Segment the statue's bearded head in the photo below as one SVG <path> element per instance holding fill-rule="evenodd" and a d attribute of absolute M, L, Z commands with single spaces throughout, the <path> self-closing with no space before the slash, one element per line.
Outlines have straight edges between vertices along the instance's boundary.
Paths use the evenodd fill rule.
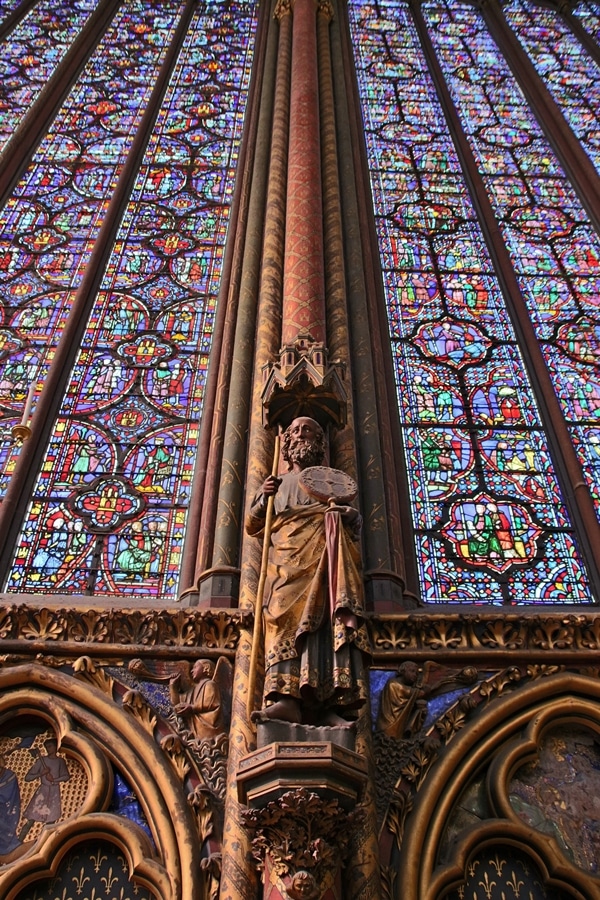
<path fill-rule="evenodd" d="M 322 428 L 316 420 L 308 417 L 300 417 L 293 420 L 284 433 L 282 441 L 282 458 L 292 467 L 295 463 L 304 469 L 312 466 L 321 465 L 325 456 L 325 436 Z"/>

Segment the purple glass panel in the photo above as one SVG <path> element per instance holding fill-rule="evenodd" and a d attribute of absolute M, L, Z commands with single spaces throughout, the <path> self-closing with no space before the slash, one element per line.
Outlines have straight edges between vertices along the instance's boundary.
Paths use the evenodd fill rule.
<path fill-rule="evenodd" d="M 58 6 L 54 0 L 42 0 L 18 24 L 1 46 L 0 65 L 0 152 L 42 90 L 85 24 L 97 4 L 92 0 L 75 0 L 67 6 Z"/>
<path fill-rule="evenodd" d="M 588 220 L 587 213 L 569 183 L 548 141 L 531 113 L 509 67 L 491 37 L 481 15 L 468 3 L 424 3 L 423 12 L 453 99 L 476 158 L 548 366 L 552 381 L 571 431 L 593 497 L 599 494 L 594 446 L 600 439 L 600 395 L 598 387 L 600 320 L 598 316 L 598 287 L 600 283 L 600 238 Z M 583 426 L 594 440 L 585 446 L 575 437 Z M 596 79 L 592 93 L 596 97 L 600 79 Z M 540 9 L 540 22 L 546 21 Z"/>

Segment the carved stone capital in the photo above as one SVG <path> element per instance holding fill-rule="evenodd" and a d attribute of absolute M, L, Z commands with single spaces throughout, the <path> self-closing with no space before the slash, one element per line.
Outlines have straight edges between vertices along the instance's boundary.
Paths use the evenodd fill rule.
<path fill-rule="evenodd" d="M 334 15 L 333 6 L 330 0 L 318 0 L 317 9 L 317 13 L 325 18 L 330 23 L 333 19 Z"/>
<path fill-rule="evenodd" d="M 332 892 L 327 896 L 340 897 L 340 864 L 347 856 L 350 837 L 357 816 L 356 812 L 346 813 L 335 800 L 324 800 L 316 794 L 301 788 L 287 792 L 261 809 L 243 811 L 245 827 L 253 834 L 252 843 L 253 853 L 265 875 L 275 887 L 282 898 L 317 900 L 327 891 Z"/>

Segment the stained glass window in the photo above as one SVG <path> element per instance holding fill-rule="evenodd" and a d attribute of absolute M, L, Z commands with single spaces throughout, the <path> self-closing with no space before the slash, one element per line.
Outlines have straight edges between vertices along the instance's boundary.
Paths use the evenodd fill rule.
<path fill-rule="evenodd" d="M 412 504 L 422 596 L 425 601 L 487 603 L 588 602 L 592 597 L 547 442 L 544 426 L 495 269 L 478 221 L 408 4 L 397 2 L 367 4 L 354 0 L 350 12 L 385 285 Z M 524 243 L 515 264 L 523 279 L 523 289 L 547 302 L 531 306 L 542 338 L 547 340 L 549 362 L 578 356 L 557 346 L 556 303 L 547 299 L 551 289 L 569 305 L 570 321 L 580 322 L 574 284 L 563 277 L 562 257 L 553 261 L 557 277 L 550 276 L 550 253 L 543 238 L 554 231 L 563 254 L 565 237 L 572 239 L 567 255 L 594 238 L 573 192 L 568 187 L 522 99 L 512 100 L 509 71 L 487 42 L 473 51 L 480 68 L 475 69 L 469 51 L 484 29 L 470 24 L 478 17 L 472 7 L 453 2 L 452 11 L 427 4 L 424 13 L 458 103 L 473 111 L 465 126 L 478 161 L 490 184 L 510 200 L 512 216 L 500 211 L 507 236 L 517 233 Z M 590 374 L 586 362 L 578 370 L 578 388 Z M 578 283 L 589 290 L 589 272 L 577 271 Z"/>
<path fill-rule="evenodd" d="M 600 42 L 600 4 L 596 2 L 589 2 L 586 0 L 579 2 L 571 14 L 578 19 L 581 24 L 596 41 Z"/>
<path fill-rule="evenodd" d="M 21 0 L 0 0 L 0 24 L 2 24 L 4 19 L 5 19 L 19 7 Z"/>
<path fill-rule="evenodd" d="M 556 11 L 545 8 L 528 0 L 513 0 L 503 8 L 509 22 L 514 29 L 536 68 L 577 137 L 600 172 L 600 97 L 593 89 L 600 81 L 600 67 L 585 51 L 560 14 Z"/>
<path fill-rule="evenodd" d="M 96 6 L 95 0 L 79 0 L 61 8 L 52 0 L 46 0 L 33 8 L 11 33 L 3 45 L 0 60 L 0 152 L 24 116 L 31 104 L 35 101 L 85 23 Z"/>
<path fill-rule="evenodd" d="M 10 427 L 20 419 L 31 384 L 36 385 L 33 409 L 97 236 L 114 189 L 151 92 L 151 76 L 157 72 L 178 19 L 178 5 L 169 10 L 162 2 L 147 3 L 142 0 L 131 0 L 122 8 L 72 90 L 9 201 L 0 213 L 0 284 L 3 296 L 0 371 L 0 402 L 4 439 L 0 461 L 0 490 L 3 494 L 14 464 L 15 447 L 10 438 Z"/>
<path fill-rule="evenodd" d="M 598 372 L 599 333 L 596 319 L 599 302 L 600 268 L 600 241 L 547 140 L 531 114 L 507 64 L 490 37 L 481 17 L 465 4 L 425 6 L 424 10 L 429 27 L 440 26 L 447 36 L 443 48 L 433 31 L 432 35 L 457 108 L 479 164 L 541 346 L 564 413 L 571 426 L 574 441 L 596 502 L 600 503 L 599 461 L 600 437 L 600 382 Z M 491 142 L 501 149 L 490 153 Z"/>
<path fill-rule="evenodd" d="M 173 596 L 176 588 L 220 272 L 252 58 L 251 49 L 255 25 L 254 6 L 212 1 L 197 6 L 144 157 L 71 376 L 29 509 L 7 589 L 19 591 Z M 133 129 L 136 113 L 127 100 L 151 82 L 150 47 L 166 47 L 169 33 L 165 22 L 159 41 L 143 18 L 152 14 L 144 2 L 138 10 L 137 32 L 150 54 L 109 51 L 121 74 L 135 60 L 140 68 L 129 75 L 130 84 L 115 96 L 94 98 L 90 126 L 99 132 L 91 149 L 114 147 L 117 158 L 126 142 L 119 137 L 108 144 L 96 115 L 113 124 L 121 113 Z M 82 192 L 93 210 L 115 178 L 115 161 L 87 152 L 92 165 L 82 167 L 77 183 L 59 188 L 61 193 Z M 161 2 L 156 7 L 176 24 L 180 8 Z M 58 267 L 61 279 L 70 270 Z"/>

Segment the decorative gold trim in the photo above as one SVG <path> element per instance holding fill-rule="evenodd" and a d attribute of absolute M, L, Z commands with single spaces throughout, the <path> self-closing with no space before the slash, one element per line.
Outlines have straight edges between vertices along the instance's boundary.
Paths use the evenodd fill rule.
<path fill-rule="evenodd" d="M 47 825 L 32 853 L 28 853 L 14 865 L 0 871 L 0 897 L 15 897 L 21 886 L 33 880 L 24 875 L 25 868 L 39 877 L 54 870 L 57 845 L 74 846 L 83 832 L 94 837 L 97 822 L 116 843 L 119 833 L 136 831 L 131 822 L 106 814 L 99 816 L 90 810 L 106 808 L 109 800 L 112 776 L 107 759 L 125 774 L 138 798 L 152 832 L 156 848 L 148 853 L 154 859 L 141 862 L 133 844 L 119 844 L 126 853 L 128 845 L 132 867 L 142 866 L 140 880 L 162 900 L 199 900 L 204 894 L 199 876 L 200 853 L 194 816 L 181 781 L 181 767 L 176 747 L 171 748 L 175 754 L 171 765 L 152 734 L 112 698 L 113 685 L 89 683 L 35 663 L 5 667 L 0 670 L 0 724 L 10 721 L 13 726 L 18 715 L 39 718 L 53 726 L 62 747 L 75 754 L 88 771 L 90 788 L 79 814 L 56 825 Z M 80 666 L 79 671 L 86 676 L 95 675 Z"/>
<path fill-rule="evenodd" d="M 495 822 L 488 822 L 480 825 L 463 839 L 456 848 L 454 864 L 437 874 L 423 900 L 436 900 L 443 897 L 452 889 L 464 883 L 465 875 L 470 859 L 487 848 L 496 853 L 499 844 L 504 842 L 531 859 L 546 879 L 552 879 L 552 889 L 567 893 L 569 897 L 575 897 L 579 900 L 600 900 L 600 884 L 594 884 L 598 880 L 574 866 L 565 865 L 565 856 L 557 850 L 554 840 L 533 828 L 502 820 Z"/>
<path fill-rule="evenodd" d="M 597 663 L 597 652 L 600 648 L 600 614 L 594 609 L 572 612 L 550 608 L 533 612 L 528 608 L 519 613 L 504 613 L 499 610 L 480 612 L 440 612 L 425 610 L 419 612 L 384 616 L 373 616 L 371 620 L 375 661 L 379 663 L 400 658 L 423 659 L 435 654 L 436 661 L 456 661 L 460 652 L 461 662 L 485 660 L 487 664 L 499 656 L 504 664 L 509 658 L 528 660 L 547 658 L 550 653 L 554 664 L 576 658 L 579 663 L 588 659 Z"/>
<path fill-rule="evenodd" d="M 196 659 L 200 657 L 235 656 L 241 629 L 251 627 L 253 616 L 251 609 L 100 609 L 35 607 L 23 604 L 0 607 L 0 650 L 5 654 L 50 652 L 54 649 L 63 654 L 96 656 L 128 658 L 167 655 L 171 659 Z M 488 612 L 422 610 L 391 615 L 370 616 L 375 664 L 384 664 L 409 659 L 429 659 L 434 652 L 436 660 L 456 662 L 458 652 L 464 661 L 493 660 L 496 655 L 505 663 L 509 659 L 546 660 L 550 653 L 554 663 L 571 660 L 597 662 L 597 653 L 600 648 L 600 613 L 594 608 L 570 612 L 568 608 L 535 610 L 524 608 L 520 613 L 492 609 Z"/>
<path fill-rule="evenodd" d="M 140 827 L 132 822 L 107 813 L 95 813 L 57 826 L 35 855 L 28 855 L 10 867 L 7 873 L 0 876 L 0 884 L 5 900 L 15 900 L 24 888 L 41 880 L 55 876 L 66 855 L 80 843 L 96 840 L 107 841 L 117 846 L 124 854 L 129 867 L 129 877 L 154 893 L 158 900 L 174 897 L 170 880 L 162 866 L 152 859 L 153 849 L 150 840 Z"/>

